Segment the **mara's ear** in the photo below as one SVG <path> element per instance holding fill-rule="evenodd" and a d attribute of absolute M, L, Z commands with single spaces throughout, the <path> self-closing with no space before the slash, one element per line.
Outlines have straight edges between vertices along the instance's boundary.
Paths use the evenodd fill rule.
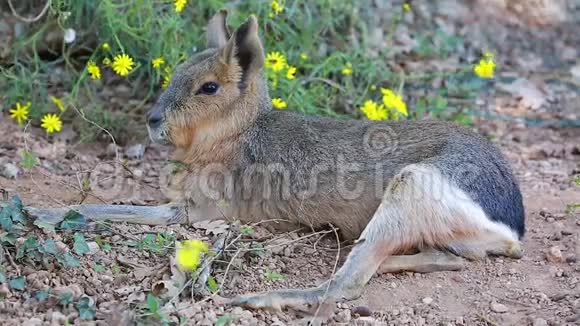
<path fill-rule="evenodd" d="M 227 15 L 227 10 L 223 9 L 216 14 L 212 17 L 208 23 L 206 30 L 207 38 L 207 48 L 220 48 L 226 45 L 227 42 L 230 37 L 227 27 L 226 21 Z"/>
<path fill-rule="evenodd" d="M 259 73 L 264 64 L 264 51 L 258 33 L 258 25 L 257 18 L 252 14 L 234 33 L 222 50 L 222 58 L 225 63 L 230 64 L 235 60 L 242 70 L 242 75 L 241 86 L 245 87 L 249 79 Z"/>

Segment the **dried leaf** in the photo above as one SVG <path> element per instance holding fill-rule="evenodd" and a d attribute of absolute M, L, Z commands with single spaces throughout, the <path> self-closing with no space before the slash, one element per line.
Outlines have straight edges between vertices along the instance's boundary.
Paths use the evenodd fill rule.
<path fill-rule="evenodd" d="M 530 108 L 534 110 L 538 109 L 547 102 L 547 99 L 549 95 L 546 90 L 545 90 L 538 85 L 526 79 L 522 78 L 519 78 L 511 83 L 507 84 L 500 83 L 496 86 L 501 90 L 507 92 L 520 99 L 521 103 L 524 107 Z"/>
<path fill-rule="evenodd" d="M 142 286 L 138 285 L 133 285 L 135 286 L 129 286 L 117 289 L 114 290 L 115 293 L 121 296 L 126 296 L 132 293 L 142 291 Z"/>
<path fill-rule="evenodd" d="M 223 220 L 214 220 L 212 221 L 208 220 L 204 220 L 206 221 L 202 221 L 194 223 L 193 226 L 194 228 L 205 230 L 205 235 L 218 235 L 224 233 L 229 229 L 229 225 Z"/>

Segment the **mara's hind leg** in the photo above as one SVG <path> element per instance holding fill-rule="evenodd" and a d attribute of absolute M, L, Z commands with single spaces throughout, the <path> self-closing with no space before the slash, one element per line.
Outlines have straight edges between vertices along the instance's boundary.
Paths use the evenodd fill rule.
<path fill-rule="evenodd" d="M 490 231 L 483 231 L 478 236 L 471 238 L 454 240 L 449 243 L 447 247 L 449 250 L 458 255 L 471 260 L 479 260 L 484 258 L 489 255 L 498 255 L 518 259 L 523 256 L 523 249 L 520 241 L 511 237 L 505 235 L 501 233 L 497 233 Z"/>
<path fill-rule="evenodd" d="M 300 310 L 307 310 L 309 306 L 319 304 L 328 299 L 340 300 L 357 298 L 362 292 L 363 288 L 387 257 L 400 253 L 408 252 L 409 249 L 419 247 L 443 248 L 455 238 L 468 238 L 484 229 L 488 220 L 479 206 L 464 193 L 451 184 L 436 168 L 428 165 L 411 165 L 404 168 L 389 184 L 380 205 L 341 268 L 330 280 L 317 287 L 303 290 L 283 290 L 242 296 L 234 299 L 232 304 L 255 308 L 276 308 L 290 307 Z M 429 256 L 416 256 L 421 259 L 415 260 L 417 266 L 424 263 Z M 429 260 L 433 263 L 433 255 Z"/>
<path fill-rule="evenodd" d="M 378 274 L 402 272 L 405 271 L 420 273 L 429 273 L 443 271 L 455 271 L 463 269 L 465 266 L 465 259 L 450 253 L 430 248 L 422 251 L 416 254 L 408 255 L 397 255 L 386 258 L 377 271 Z"/>

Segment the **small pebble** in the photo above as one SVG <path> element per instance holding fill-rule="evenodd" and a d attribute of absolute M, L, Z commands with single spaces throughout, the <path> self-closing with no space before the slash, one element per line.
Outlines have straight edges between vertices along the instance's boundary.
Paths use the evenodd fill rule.
<path fill-rule="evenodd" d="M 107 146 L 106 151 L 106 156 L 109 157 L 115 157 L 115 156 L 117 153 L 122 151 L 122 148 L 119 146 L 113 143 L 111 143 Z"/>
<path fill-rule="evenodd" d="M 89 254 L 92 255 L 97 254 L 95 253 L 99 252 L 100 248 L 97 242 L 87 242 L 87 246 L 89 247 Z"/>
<path fill-rule="evenodd" d="M 426 297 L 422 299 L 422 302 L 427 305 L 431 304 L 433 301 L 434 300 L 430 297 Z"/>
<path fill-rule="evenodd" d="M 145 146 L 142 144 L 135 144 L 125 149 L 125 156 L 130 159 L 140 159 L 144 156 Z"/>
<path fill-rule="evenodd" d="M 52 324 L 61 325 L 65 323 L 66 321 L 66 316 L 60 312 L 58 311 L 53 311 L 50 316 L 50 322 L 51 320 Z"/>
<path fill-rule="evenodd" d="M 537 318 L 533 320 L 532 326 L 548 326 L 548 324 L 546 320 L 542 318 Z"/>
<path fill-rule="evenodd" d="M 15 164 L 8 162 L 9 163 L 5 163 L 2 170 L 2 175 L 7 178 L 10 179 L 15 179 L 18 175 L 20 173 L 20 169 Z"/>
<path fill-rule="evenodd" d="M 367 317 L 372 315 L 372 312 L 369 307 L 362 305 L 354 308 L 352 312 L 355 314 L 357 314 L 362 317 Z"/>
<path fill-rule="evenodd" d="M 494 303 L 491 304 L 491 307 L 490 307 L 493 312 L 500 313 L 504 313 L 508 311 L 509 310 L 508 307 L 503 304 L 494 302 Z"/>
<path fill-rule="evenodd" d="M 351 320 L 351 315 L 349 310 L 342 310 L 335 316 L 334 320 L 340 323 L 349 323 Z"/>
<path fill-rule="evenodd" d="M 21 324 L 21 325 L 26 326 L 39 326 L 43 324 L 43 321 L 41 319 L 37 318 L 30 318 L 30 319 Z"/>
<path fill-rule="evenodd" d="M 548 250 L 545 255 L 546 256 L 546 260 L 552 263 L 561 263 L 565 261 L 565 260 L 561 251 L 559 247 L 557 246 L 553 246 L 548 249 Z"/>

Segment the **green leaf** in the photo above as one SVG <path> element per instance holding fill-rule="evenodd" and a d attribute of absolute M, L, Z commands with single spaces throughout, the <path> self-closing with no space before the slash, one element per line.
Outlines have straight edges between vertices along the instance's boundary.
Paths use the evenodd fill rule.
<path fill-rule="evenodd" d="M 442 111 L 446 109 L 448 105 L 448 100 L 443 97 L 439 97 L 441 96 L 437 97 L 435 102 L 434 104 L 437 111 Z"/>
<path fill-rule="evenodd" d="M 22 212 L 22 202 L 18 196 L 13 196 L 9 202 L 3 202 L 2 209 L 0 212 L 0 226 L 6 231 L 10 232 L 13 228 L 15 222 L 21 224 L 25 224 L 26 220 Z"/>
<path fill-rule="evenodd" d="M 272 282 L 283 278 L 284 277 L 282 274 L 272 271 L 267 270 L 266 273 L 266 281 L 268 282 Z"/>
<path fill-rule="evenodd" d="M 2 211 L 0 211 L 0 227 L 4 230 L 8 232 L 12 231 L 13 222 L 11 217 L 12 215 L 12 208 L 10 206 L 2 208 Z"/>
<path fill-rule="evenodd" d="M 61 256 L 57 256 L 57 260 L 58 258 L 62 258 L 58 260 L 64 265 L 64 266 L 68 268 L 72 268 L 80 266 L 80 262 L 78 259 L 68 252 L 66 252 Z"/>
<path fill-rule="evenodd" d="M 265 254 L 265 249 L 262 243 L 255 243 L 251 245 L 250 250 L 249 252 L 251 256 L 255 257 L 259 257 Z"/>
<path fill-rule="evenodd" d="M 95 309 L 91 306 L 91 300 L 87 297 L 83 297 L 77 302 L 76 307 L 79 312 L 79 317 L 83 320 L 93 320 L 95 317 L 96 313 Z"/>
<path fill-rule="evenodd" d="M 6 275 L 2 272 L 0 272 L 0 283 L 6 283 L 7 279 Z"/>
<path fill-rule="evenodd" d="M 59 299 L 59 304 L 64 307 L 68 306 L 69 304 L 73 303 L 74 299 L 73 294 L 69 292 L 65 292 L 64 294 L 63 292 Z"/>
<path fill-rule="evenodd" d="M 121 273 L 121 269 L 119 265 L 116 264 L 111 267 L 111 270 L 113 274 L 117 274 Z"/>
<path fill-rule="evenodd" d="M 44 220 L 37 218 L 38 219 L 34 219 L 33 224 L 38 227 L 46 231 L 53 232 L 55 232 L 55 225 L 50 223 L 44 222 Z"/>
<path fill-rule="evenodd" d="M 20 162 L 20 165 L 25 169 L 31 169 L 35 166 L 39 165 L 38 161 L 34 153 L 33 153 L 26 150 L 22 152 L 22 158 Z"/>
<path fill-rule="evenodd" d="M 473 123 L 473 122 L 470 116 L 466 114 L 462 113 L 455 117 L 455 122 L 461 125 L 468 126 L 472 125 Z"/>
<path fill-rule="evenodd" d="M 566 213 L 569 214 L 574 212 L 578 209 L 580 209 L 580 203 L 571 203 L 573 204 L 568 204 L 566 207 Z"/>
<path fill-rule="evenodd" d="M 142 242 L 139 242 L 131 240 L 127 240 L 122 242 L 121 243 L 121 244 L 127 247 L 140 247 L 142 244 Z"/>
<path fill-rule="evenodd" d="M 9 285 L 11 289 L 19 290 L 21 291 L 25 289 L 25 285 L 26 281 L 24 277 L 23 276 L 19 276 L 21 277 L 18 277 L 9 281 Z"/>
<path fill-rule="evenodd" d="M 88 245 L 83 234 L 76 232 L 73 237 L 74 241 L 73 248 L 76 254 L 81 255 L 83 255 L 89 252 L 90 252 L 89 246 Z"/>
<path fill-rule="evenodd" d="M 161 251 L 161 247 L 157 244 L 161 241 L 158 241 L 158 235 L 151 234 L 147 234 L 139 245 L 139 249 L 141 250 L 145 249 L 153 252 L 158 253 Z"/>
<path fill-rule="evenodd" d="M 17 238 L 15 234 L 11 233 L 7 233 L 5 234 L 0 236 L 0 242 L 12 245 L 13 246 L 15 245 L 16 241 Z"/>
<path fill-rule="evenodd" d="M 213 276 L 209 276 L 207 282 L 208 289 L 213 293 L 215 293 L 219 290 L 219 286 L 218 286 L 217 282 Z"/>
<path fill-rule="evenodd" d="M 233 317 L 231 315 L 227 314 L 222 316 L 221 316 L 217 319 L 216 324 L 216 326 L 223 326 L 227 324 L 227 323 L 232 321 L 233 319 Z"/>
<path fill-rule="evenodd" d="M 143 237 L 143 242 L 148 244 L 153 243 L 155 243 L 156 239 L 156 235 L 152 234 L 148 234 Z"/>
<path fill-rule="evenodd" d="M 86 218 L 82 215 L 75 211 L 71 210 L 66 213 L 64 218 L 59 227 L 64 230 L 76 230 L 84 228 L 87 224 Z"/>
<path fill-rule="evenodd" d="M 105 272 L 105 269 L 103 265 L 98 264 L 94 264 L 93 269 L 96 273 L 101 273 Z"/>
<path fill-rule="evenodd" d="M 20 259 L 24 257 L 24 255 L 28 253 L 32 250 L 37 248 L 38 246 L 38 242 L 36 237 L 34 236 L 29 236 L 17 249 L 16 255 L 15 259 Z"/>
<path fill-rule="evenodd" d="M 42 302 L 49 298 L 49 292 L 45 290 L 40 290 L 36 292 L 35 297 L 39 302 Z"/>
<path fill-rule="evenodd" d="M 155 314 L 157 314 L 159 310 L 159 303 L 157 299 L 152 293 L 148 293 L 146 301 L 147 307 L 150 313 Z"/>
<path fill-rule="evenodd" d="M 13 222 L 21 223 L 22 224 L 26 224 L 26 219 L 22 211 L 22 207 L 23 208 L 21 199 L 17 196 L 13 196 L 11 200 L 11 204 L 12 210 L 11 214 Z"/>
<path fill-rule="evenodd" d="M 55 241 L 52 239 L 47 239 L 43 244 L 41 248 L 43 253 L 51 254 L 52 255 L 57 255 L 58 251 Z"/>
<path fill-rule="evenodd" d="M 245 235 L 251 235 L 255 233 L 254 229 L 250 226 L 245 225 L 245 226 L 242 227 L 241 233 Z"/>

